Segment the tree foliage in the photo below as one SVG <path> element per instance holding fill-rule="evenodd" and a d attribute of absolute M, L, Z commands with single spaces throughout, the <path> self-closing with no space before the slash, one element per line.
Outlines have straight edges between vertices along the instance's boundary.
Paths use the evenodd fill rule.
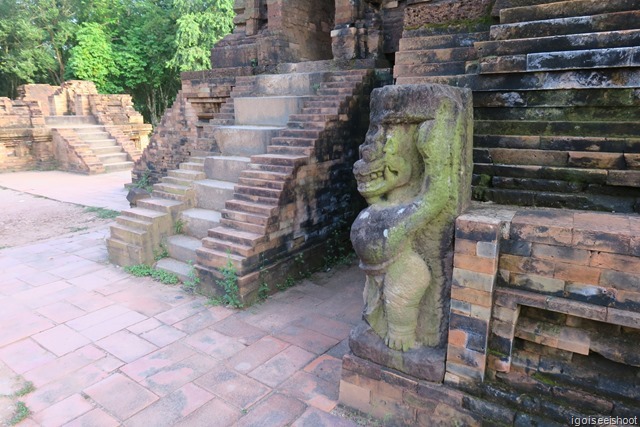
<path fill-rule="evenodd" d="M 233 0 L 0 0 L 0 96 L 15 97 L 17 86 L 27 83 L 46 83 L 58 85 L 67 79 L 82 79 L 94 81 L 99 91 L 104 93 L 123 92 L 131 94 L 138 109 L 155 124 L 172 101 L 179 88 L 179 72 L 210 68 L 210 48 L 233 28 Z"/>

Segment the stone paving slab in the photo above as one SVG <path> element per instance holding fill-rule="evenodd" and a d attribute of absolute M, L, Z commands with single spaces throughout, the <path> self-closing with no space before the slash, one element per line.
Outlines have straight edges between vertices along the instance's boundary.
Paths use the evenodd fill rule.
<path fill-rule="evenodd" d="M 11 377 L 23 382 L 31 381 L 35 389 L 19 399 L 31 409 L 31 415 L 18 425 L 25 426 L 115 426 L 119 425 L 248 426 L 347 426 L 356 424 L 350 420 L 330 414 L 337 404 L 342 355 L 347 351 L 346 341 L 351 327 L 360 320 L 364 277 L 356 266 L 337 269 L 328 274 L 316 275 L 260 304 L 241 311 L 207 305 L 204 297 L 187 294 L 177 286 L 164 285 L 147 278 L 134 278 L 107 262 L 105 240 L 109 230 L 105 228 L 0 251 L 0 268 L 3 272 L 0 289 L 0 362 Z"/>

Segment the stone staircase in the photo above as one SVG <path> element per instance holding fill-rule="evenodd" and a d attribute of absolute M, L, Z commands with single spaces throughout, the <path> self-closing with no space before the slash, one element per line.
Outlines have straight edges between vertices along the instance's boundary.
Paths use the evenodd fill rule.
<path fill-rule="evenodd" d="M 252 289 L 243 289 L 243 277 L 259 269 L 258 261 L 286 251 L 286 240 L 292 233 L 296 211 L 291 205 L 295 172 L 301 165 L 326 160 L 345 148 L 337 145 L 330 150 L 318 150 L 318 141 L 332 137 L 332 129 L 338 124 L 346 125 L 349 103 L 356 90 L 362 90 L 363 80 L 372 74 L 366 70 L 238 77 L 230 98 L 203 128 L 201 138 L 209 138 L 212 152 L 191 158 L 154 185 L 151 198 L 140 201 L 137 208 L 124 211 L 112 228 L 108 244 L 111 262 L 121 265 L 152 263 L 162 243 L 170 256 L 158 261 L 156 267 L 176 274 L 185 281 L 194 266 L 210 286 L 219 275 L 219 269 L 232 262 L 240 277 L 241 294 L 244 299 Z M 209 293 L 216 293 L 215 289 L 204 289 Z"/>
<path fill-rule="evenodd" d="M 70 115 L 66 116 L 49 116 L 44 119 L 47 127 L 58 132 L 84 161 L 90 172 L 103 172 L 107 173 L 132 169 L 134 163 L 129 160 L 129 156 L 104 127 L 98 124 L 93 116 L 79 116 Z"/>
<path fill-rule="evenodd" d="M 480 40 L 476 32 L 467 35 L 476 39 L 465 63 L 465 74 L 460 73 L 460 66 L 450 73 L 426 73 L 417 68 L 398 68 L 396 75 L 398 84 L 435 82 L 470 87 L 474 92 L 475 122 L 474 161 L 474 198 L 508 204 L 626 212 L 640 211 L 640 187 L 640 95 L 640 3 L 632 0 L 575 0 L 567 1 L 505 0 L 499 2 L 501 23 L 491 26 L 488 39 Z M 468 45 L 469 39 L 457 34 L 403 40 L 401 46 L 408 56 L 411 48 L 436 45 L 438 40 L 447 39 L 457 46 Z"/>

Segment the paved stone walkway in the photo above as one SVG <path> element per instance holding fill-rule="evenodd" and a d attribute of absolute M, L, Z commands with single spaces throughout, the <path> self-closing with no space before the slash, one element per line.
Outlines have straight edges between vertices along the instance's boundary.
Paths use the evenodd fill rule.
<path fill-rule="evenodd" d="M 357 267 L 341 268 L 329 274 L 318 274 L 256 306 L 243 310 L 209 306 L 204 297 L 189 295 L 178 287 L 129 276 L 122 269 L 108 264 L 105 240 L 108 228 L 0 251 L 0 371 L 33 383 L 34 390 L 20 398 L 32 412 L 19 426 L 175 426 L 348 426 L 354 424 L 349 420 L 329 414 L 337 404 L 342 355 L 347 351 L 346 336 L 361 316 L 363 275 Z"/>

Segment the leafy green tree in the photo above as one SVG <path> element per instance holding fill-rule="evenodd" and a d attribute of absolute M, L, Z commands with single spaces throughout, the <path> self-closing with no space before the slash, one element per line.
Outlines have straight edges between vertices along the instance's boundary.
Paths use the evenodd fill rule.
<path fill-rule="evenodd" d="M 174 6 L 178 14 L 175 47 L 175 53 L 167 65 L 183 71 L 199 70 L 211 68 L 210 57 L 210 50 L 221 38 L 233 29 L 233 0 L 174 0 Z"/>
<path fill-rule="evenodd" d="M 76 34 L 77 44 L 71 49 L 70 56 L 67 66 L 70 73 L 80 79 L 92 81 L 96 84 L 98 91 L 102 93 L 119 93 L 123 88 L 119 86 L 116 79 L 119 74 L 111 42 L 108 38 L 101 25 L 96 23 L 84 23 L 80 27 Z"/>

